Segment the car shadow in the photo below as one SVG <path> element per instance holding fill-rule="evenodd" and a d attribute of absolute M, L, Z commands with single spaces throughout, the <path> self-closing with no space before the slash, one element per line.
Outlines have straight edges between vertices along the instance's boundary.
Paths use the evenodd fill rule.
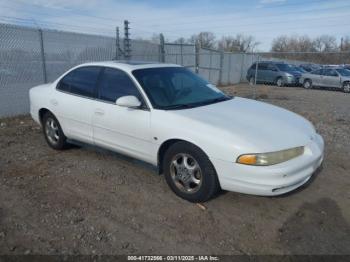
<path fill-rule="evenodd" d="M 158 175 L 160 175 L 158 171 L 158 167 L 154 166 L 153 165 L 141 160 L 110 150 L 96 146 L 73 140 L 74 141 L 70 140 L 68 142 L 72 145 L 71 150 L 81 150 L 81 149 L 94 151 L 94 152 L 103 154 L 107 154 L 124 161 L 126 161 L 130 163 L 135 164 L 140 167 L 147 169 L 152 172 L 153 172 Z"/>

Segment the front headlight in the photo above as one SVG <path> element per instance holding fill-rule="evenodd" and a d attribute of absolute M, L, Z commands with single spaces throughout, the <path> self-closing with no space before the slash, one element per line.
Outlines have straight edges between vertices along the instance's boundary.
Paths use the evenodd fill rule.
<path fill-rule="evenodd" d="M 261 166 L 265 166 L 272 165 L 287 161 L 303 154 L 304 152 L 304 147 L 302 146 L 303 147 L 298 147 L 280 151 L 274 152 L 263 153 L 251 154 L 245 154 L 238 157 L 236 162 L 241 164 L 252 165 Z"/>

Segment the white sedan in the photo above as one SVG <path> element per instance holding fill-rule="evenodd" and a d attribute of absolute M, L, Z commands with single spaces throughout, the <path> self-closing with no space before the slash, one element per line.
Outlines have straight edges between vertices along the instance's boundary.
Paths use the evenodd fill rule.
<path fill-rule="evenodd" d="M 71 142 L 78 141 L 113 150 L 150 163 L 158 167 L 160 173 L 164 173 L 165 179 L 170 187 L 178 196 L 193 202 L 203 202 L 214 196 L 220 188 L 225 190 L 258 195 L 279 195 L 295 189 L 304 184 L 321 164 L 323 159 L 324 143 L 322 137 L 318 135 L 310 122 L 294 113 L 272 105 L 247 99 L 227 96 L 214 86 L 190 71 L 178 65 L 151 63 L 113 62 L 86 63 L 73 68 L 51 83 L 35 87 L 30 90 L 30 109 L 33 119 L 41 124 L 48 145 L 55 149 L 65 149 Z"/>

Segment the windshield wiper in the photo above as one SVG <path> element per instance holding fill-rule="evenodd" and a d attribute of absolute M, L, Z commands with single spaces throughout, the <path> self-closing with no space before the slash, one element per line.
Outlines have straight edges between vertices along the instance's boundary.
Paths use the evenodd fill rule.
<path fill-rule="evenodd" d="M 194 104 L 174 104 L 176 105 L 172 105 L 161 107 L 161 109 L 169 110 L 174 109 L 179 109 L 190 108 L 194 107 Z"/>
<path fill-rule="evenodd" d="M 224 96 L 226 97 L 221 97 L 217 98 L 204 101 L 196 103 L 196 105 L 207 105 L 220 102 L 226 101 L 232 99 L 232 97 Z"/>
<path fill-rule="evenodd" d="M 204 101 L 200 102 L 185 104 L 180 104 L 165 106 L 160 109 L 162 109 L 166 110 L 177 109 L 184 109 L 193 108 L 199 106 L 207 105 L 220 102 L 225 101 L 232 99 L 232 97 L 228 96 L 224 96 L 226 97 L 221 97 Z"/>

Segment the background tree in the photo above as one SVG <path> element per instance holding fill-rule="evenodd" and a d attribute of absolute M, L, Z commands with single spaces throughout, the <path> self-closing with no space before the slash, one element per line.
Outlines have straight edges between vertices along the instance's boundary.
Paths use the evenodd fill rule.
<path fill-rule="evenodd" d="M 323 35 L 318 37 L 314 40 L 314 45 L 315 49 L 319 52 L 332 52 L 340 50 L 338 48 L 338 47 L 336 39 L 334 36 L 327 35 Z"/>
<path fill-rule="evenodd" d="M 273 40 L 272 45 L 271 51 L 276 52 L 311 52 L 316 51 L 314 45 L 314 41 L 312 40 L 307 36 L 288 36 L 284 35 L 278 37 Z"/>
<path fill-rule="evenodd" d="M 230 52 L 253 52 L 255 49 L 260 43 L 256 41 L 255 40 L 253 36 L 246 36 L 242 34 L 238 34 L 235 36 L 223 36 L 218 42 L 218 48 L 225 51 Z"/>
<path fill-rule="evenodd" d="M 208 48 L 215 48 L 216 44 L 216 40 L 215 42 L 216 37 L 215 37 L 214 33 L 210 32 L 200 32 L 199 34 L 193 35 L 190 37 L 189 42 L 194 44 L 195 43 L 201 44 L 200 45 L 201 47 Z"/>

